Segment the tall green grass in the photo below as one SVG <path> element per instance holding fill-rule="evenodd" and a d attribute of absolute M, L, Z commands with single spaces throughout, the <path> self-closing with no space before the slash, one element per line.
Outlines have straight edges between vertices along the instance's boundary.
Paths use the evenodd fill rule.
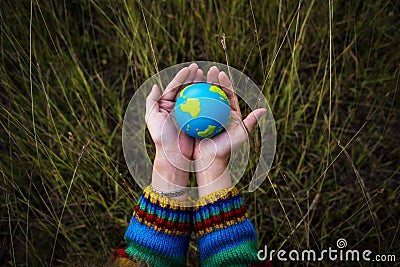
<path fill-rule="evenodd" d="M 397 1 L 184 1 L 32 1 L 0 1 L 1 15 L 0 119 L 1 161 L 0 266 L 99 266 L 109 262 L 110 255 L 123 239 L 123 234 L 140 191 L 130 175 L 123 157 L 121 140 L 124 111 L 135 90 L 154 73 L 173 64 L 195 60 L 205 60 L 225 63 L 243 71 L 259 85 L 269 102 L 276 121 L 277 133 L 277 153 L 272 169 L 263 185 L 254 193 L 246 193 L 250 175 L 257 163 L 257 155 L 253 156 L 239 187 L 243 193 L 251 218 L 258 232 L 260 247 L 267 245 L 272 249 L 324 249 L 336 246 L 337 238 L 345 238 L 350 249 L 368 249 L 380 254 L 400 254 L 399 234 L 400 150 L 398 145 L 399 133 L 400 22 Z M 188 252 L 191 266 L 198 266 L 198 253 L 194 239 Z M 332 265 L 327 262 L 303 265 Z M 257 150 L 257 133 L 252 146 Z"/>

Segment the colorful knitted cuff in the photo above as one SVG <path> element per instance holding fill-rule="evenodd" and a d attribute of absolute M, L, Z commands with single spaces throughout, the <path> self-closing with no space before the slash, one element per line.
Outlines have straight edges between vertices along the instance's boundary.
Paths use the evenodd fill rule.
<path fill-rule="evenodd" d="M 184 202 L 164 198 L 152 191 L 148 186 L 140 197 L 129 226 L 125 234 L 125 239 L 129 246 L 125 252 L 131 257 L 138 260 L 147 262 L 152 266 L 186 266 L 186 257 L 192 226 L 193 213 L 191 207 Z"/>
<path fill-rule="evenodd" d="M 234 187 L 229 189 L 225 189 L 208 195 L 198 200 L 194 209 L 194 231 L 198 239 L 200 258 L 202 266 L 250 266 L 259 262 L 257 257 L 258 247 L 256 231 L 250 221 L 241 196 L 236 188 Z"/>

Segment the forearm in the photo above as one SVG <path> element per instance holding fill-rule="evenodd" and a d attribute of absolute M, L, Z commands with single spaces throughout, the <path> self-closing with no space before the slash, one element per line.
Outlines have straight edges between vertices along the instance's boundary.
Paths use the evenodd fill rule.
<path fill-rule="evenodd" d="M 236 188 L 232 186 L 230 173 L 227 167 L 228 163 L 228 159 L 215 158 L 212 162 L 207 163 L 205 160 L 196 162 L 196 176 L 199 188 L 199 198 L 194 209 L 194 231 L 198 239 L 201 264 L 208 267 L 215 266 L 254 266 L 260 263 L 257 257 L 258 247 L 257 237 L 255 229 L 249 218 L 241 196 Z"/>
<path fill-rule="evenodd" d="M 186 256 L 192 228 L 192 209 L 188 207 L 187 203 L 175 200 L 164 198 L 160 196 L 147 187 L 139 199 L 129 226 L 125 234 L 125 240 L 129 246 L 125 250 L 131 259 L 139 261 L 143 261 L 153 266 L 186 266 Z"/>
<path fill-rule="evenodd" d="M 242 198 L 237 189 L 234 187 L 212 193 L 198 200 L 194 212 L 194 231 L 198 239 L 200 255 L 201 265 L 209 267 L 214 266 L 249 266 L 260 263 L 257 257 L 258 248 L 257 237 L 253 224 L 249 220 Z"/>

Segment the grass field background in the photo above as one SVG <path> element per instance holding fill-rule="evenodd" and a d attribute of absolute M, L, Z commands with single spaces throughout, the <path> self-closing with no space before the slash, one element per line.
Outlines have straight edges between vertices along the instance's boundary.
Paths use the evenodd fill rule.
<path fill-rule="evenodd" d="M 121 242 L 140 190 L 130 175 L 123 156 L 121 139 L 124 111 L 135 90 L 147 79 L 158 71 L 175 64 L 195 60 L 205 60 L 223 63 L 241 70 L 259 85 L 268 100 L 276 121 L 277 135 L 276 157 L 267 179 L 255 193 L 248 193 L 246 189 L 258 157 L 253 156 L 239 185 L 252 220 L 258 232 L 260 248 L 267 244 L 270 249 L 314 249 L 318 251 L 336 246 L 336 239 L 345 238 L 349 249 L 368 249 L 377 254 L 395 254 L 400 261 L 400 198 L 400 123 L 399 119 L 400 37 L 400 7 L 396 1 L 280 1 L 129 1 L 119 0 L 19 1 L 0 1 L 1 14 L 0 113 L 0 190 L 0 266 L 102 266 L 108 262 L 113 251 Z M 194 239 L 190 246 L 189 261 L 191 266 L 198 266 L 198 250 Z M 310 263 L 306 266 L 332 266 L 330 262 Z M 257 152 L 257 142 L 252 143 Z"/>

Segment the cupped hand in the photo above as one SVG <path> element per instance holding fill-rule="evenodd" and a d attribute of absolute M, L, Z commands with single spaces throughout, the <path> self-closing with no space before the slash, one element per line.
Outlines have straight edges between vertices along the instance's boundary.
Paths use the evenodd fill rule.
<path fill-rule="evenodd" d="M 202 80 L 203 73 L 196 64 L 192 64 L 180 70 L 166 88 L 160 98 L 160 89 L 158 85 L 154 85 L 146 100 L 146 114 L 145 118 L 148 129 L 156 148 L 156 153 L 153 164 L 152 185 L 154 189 L 164 192 L 169 192 L 178 190 L 183 187 L 187 186 L 189 177 L 190 162 L 188 159 L 192 159 L 194 140 L 181 131 L 176 125 L 173 112 L 178 92 L 184 85 Z M 186 200 L 187 194 L 175 198 L 179 200 Z"/>
<path fill-rule="evenodd" d="M 180 70 L 166 88 L 160 99 L 160 90 L 159 86 L 155 84 L 152 89 L 146 100 L 146 124 L 156 148 L 156 150 L 167 152 L 168 154 L 175 155 L 181 154 L 188 159 L 192 158 L 194 139 L 187 135 L 176 126 L 173 112 L 178 92 L 182 86 L 195 82 L 200 82 L 204 72 L 198 68 L 197 64 L 194 63 Z"/>
<path fill-rule="evenodd" d="M 232 85 L 228 76 L 225 72 L 219 71 L 217 67 L 213 66 L 209 70 L 207 74 L 207 82 L 218 85 L 221 87 L 226 94 L 230 102 L 230 120 L 225 130 L 219 134 L 210 139 L 196 139 L 193 154 L 193 160 L 200 160 L 208 161 L 217 160 L 227 160 L 229 157 L 232 151 L 244 144 L 248 137 L 248 133 L 252 131 L 258 120 L 267 110 L 263 108 L 257 109 L 252 112 L 243 120 L 239 105 L 238 99 L 233 90 Z"/>

